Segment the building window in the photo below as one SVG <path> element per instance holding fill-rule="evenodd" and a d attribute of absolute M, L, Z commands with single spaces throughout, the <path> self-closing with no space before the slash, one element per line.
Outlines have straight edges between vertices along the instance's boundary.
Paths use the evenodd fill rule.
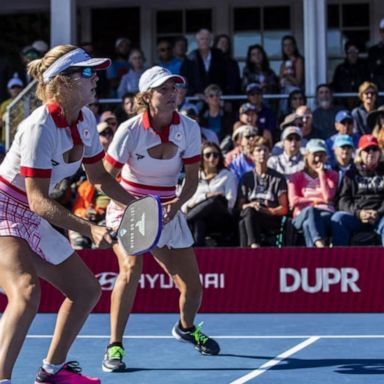
<path fill-rule="evenodd" d="M 363 56 L 367 51 L 368 44 L 370 40 L 370 7 L 369 3 L 359 3 L 353 4 L 349 3 L 347 4 L 329 4 L 327 10 L 328 15 L 327 24 L 327 40 L 328 62 L 328 80 L 331 80 L 335 69 L 338 64 L 345 59 L 344 46 L 347 41 L 351 40 L 355 42 Z"/>
<path fill-rule="evenodd" d="M 160 38 L 173 38 L 180 35 L 184 35 L 188 39 L 189 45 L 189 50 L 196 48 L 195 37 L 196 32 L 201 29 L 204 28 L 208 29 L 212 31 L 212 9 L 185 9 L 183 10 L 160 10 L 156 12 L 156 42 Z"/>
<path fill-rule="evenodd" d="M 260 7 L 237 7 L 233 9 L 233 39 L 234 55 L 240 65 L 241 69 L 243 68 L 246 60 L 247 50 L 250 45 L 257 44 L 261 44 L 264 48 L 269 58 L 272 69 L 278 74 L 281 58 L 281 40 L 284 35 L 291 33 L 291 10 L 289 6 L 262 6 Z"/>

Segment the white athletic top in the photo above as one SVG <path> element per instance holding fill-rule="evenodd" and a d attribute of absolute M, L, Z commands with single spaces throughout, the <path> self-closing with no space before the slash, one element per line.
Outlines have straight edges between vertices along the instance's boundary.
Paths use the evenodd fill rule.
<path fill-rule="evenodd" d="M 27 202 L 25 190 L 25 177 L 51 178 L 49 189 L 51 193 L 57 183 L 67 177 L 74 175 L 82 163 L 94 163 L 104 158 L 104 152 L 100 143 L 96 127 L 96 121 L 92 112 L 86 107 L 82 108 L 77 122 L 70 127 L 61 113 L 60 105 L 52 103 L 38 108 L 27 118 L 20 123 L 12 145 L 0 167 L 0 190 Z M 62 156 L 76 144 L 84 143 L 83 156 L 79 161 L 71 163 L 65 163 Z"/>
<path fill-rule="evenodd" d="M 122 186 L 135 196 L 159 195 L 162 201 L 172 200 L 176 195 L 176 187 L 178 176 L 184 164 L 191 164 L 200 161 L 201 141 L 200 128 L 194 120 L 174 112 L 171 125 L 167 127 L 160 134 L 150 127 L 149 113 L 145 112 L 128 120 L 120 125 L 106 154 L 106 161 L 118 168 L 122 168 L 121 179 Z M 155 159 L 149 155 L 148 149 L 170 141 L 178 147 L 176 155 L 170 159 Z"/>

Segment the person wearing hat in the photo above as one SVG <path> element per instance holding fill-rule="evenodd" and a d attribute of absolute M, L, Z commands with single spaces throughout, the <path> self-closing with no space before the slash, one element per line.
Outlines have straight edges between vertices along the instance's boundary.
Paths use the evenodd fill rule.
<path fill-rule="evenodd" d="M 356 148 L 357 146 L 360 135 L 356 133 L 353 133 L 353 127 L 354 121 L 351 113 L 347 110 L 343 109 L 336 114 L 335 119 L 334 125 L 337 133 L 332 136 L 326 140 L 328 159 L 329 164 L 332 166 L 336 165 L 336 162 L 334 150 L 334 145 L 336 138 L 340 135 L 347 135 L 351 137 L 352 143 L 352 147 Z"/>
<path fill-rule="evenodd" d="M 381 149 L 384 149 L 384 105 L 381 106 L 375 110 L 369 113 L 367 117 L 367 124 L 368 128 L 372 131 L 372 133 L 378 140 Z"/>
<path fill-rule="evenodd" d="M 7 90 L 10 97 L 4 101 L 0 105 L 0 128 L 2 128 L 1 135 L 1 141 L 5 144 L 5 131 L 4 126 L 5 128 L 6 115 L 7 107 L 11 104 L 24 88 L 24 84 L 22 80 L 21 80 L 16 73 L 7 83 Z M 13 117 L 17 120 L 18 124 L 24 117 L 24 107 L 20 104 L 17 108 L 17 110 L 13 112 Z"/>
<path fill-rule="evenodd" d="M 326 143 L 320 139 L 310 139 L 306 146 L 305 165 L 303 170 L 294 174 L 289 178 L 288 185 L 288 194 L 290 206 L 293 211 L 293 217 L 292 224 L 298 230 L 303 232 L 306 246 L 309 247 L 324 247 L 328 244 L 327 240 L 330 232 L 330 221 L 335 208 L 333 201 L 337 190 L 338 180 L 338 173 L 332 170 L 328 170 L 326 166 L 327 156 Z"/>
<path fill-rule="evenodd" d="M 376 109 L 377 100 L 378 94 L 378 89 L 375 83 L 368 81 L 364 81 L 359 87 L 359 97 L 361 101 L 360 105 L 352 110 L 352 114 L 354 121 L 354 132 L 359 134 L 360 136 L 366 134 L 371 134 L 372 132 L 367 124 L 367 120 L 368 114 Z"/>
<path fill-rule="evenodd" d="M 342 183 L 338 203 L 338 207 L 339 211 L 334 214 L 332 219 L 333 246 L 345 246 L 349 245 L 353 234 L 363 231 L 367 231 L 376 232 L 380 237 L 382 246 L 384 243 L 384 164 L 382 160 L 382 151 L 379 146 L 377 138 L 372 135 L 368 134 L 362 136 L 359 141 L 355 162 L 355 167 L 351 169 L 346 173 Z"/>
<path fill-rule="evenodd" d="M 379 29 L 380 41 L 376 44 L 368 48 L 368 66 L 372 81 L 377 85 L 380 92 L 384 92 L 384 18 L 382 18 L 379 23 Z M 384 102 L 381 97 L 380 103 Z"/>
<path fill-rule="evenodd" d="M 100 296 L 100 284 L 71 246 L 67 238 L 58 232 L 54 226 L 69 230 L 74 230 L 90 238 L 98 248 L 109 248 L 113 243 L 108 228 L 80 219 L 50 197 L 50 193 L 58 183 L 67 177 L 73 176 L 82 164 L 91 183 L 96 184 L 109 196 L 125 206 L 134 199 L 103 167 L 104 152 L 99 140 L 94 116 L 86 106 L 95 100 L 95 90 L 98 79 L 96 71 L 106 69 L 110 64 L 110 58 L 92 58 L 83 50 L 72 45 L 59 45 L 47 52 L 44 57 L 28 63 L 28 72 L 37 82 L 36 96 L 44 103 L 20 124 L 11 147 L 0 167 L 0 207 L 3 223 L 0 229 L 0 245 L 2 256 L 0 260 L 0 284 L 8 298 L 8 304 L 2 317 L 0 329 L 0 380 L 10 381 L 14 364 L 39 305 L 40 291 L 38 277 L 42 277 L 62 292 L 65 297 L 58 313 L 57 322 L 49 350 L 35 380 L 42 383 L 74 382 L 84 384 L 98 384 L 101 380 L 81 375 L 78 362 L 65 362 L 70 347 Z"/>
<path fill-rule="evenodd" d="M 287 177 L 296 172 L 303 170 L 304 166 L 304 159 L 303 155 L 300 150 L 301 149 L 302 133 L 300 127 L 290 126 L 285 128 L 281 136 L 281 140 L 283 144 L 283 151 L 280 155 L 270 156 L 268 160 L 268 167 L 273 169 Z"/>
<path fill-rule="evenodd" d="M 117 130 L 118 124 L 117 118 L 115 114 L 112 111 L 108 110 L 106 111 L 104 111 L 100 116 L 100 122 L 107 122 L 109 126 L 114 132 Z"/>
<path fill-rule="evenodd" d="M 254 105 L 256 108 L 257 116 L 257 120 L 256 124 L 261 133 L 263 133 L 265 129 L 269 131 L 272 137 L 274 136 L 276 131 L 277 125 L 277 119 L 276 115 L 263 101 L 263 91 L 262 87 L 260 83 L 249 83 L 246 88 L 246 93 L 249 103 Z"/>
<path fill-rule="evenodd" d="M 201 142 L 200 129 L 195 121 L 177 112 L 177 89 L 176 84 L 184 82 L 184 78 L 173 74 L 166 69 L 159 66 L 154 66 L 144 72 L 139 81 L 139 91 L 135 99 L 136 116 L 121 124 L 115 135 L 106 155 L 105 166 L 114 177 L 121 173 L 121 185 L 134 196 L 159 195 L 163 205 L 163 228 L 157 245 L 151 252 L 167 274 L 173 277 L 180 292 L 180 318 L 174 326 L 172 332 L 176 339 L 190 343 L 203 354 L 215 355 L 219 353 L 220 348 L 217 342 L 202 333 L 201 328 L 193 325 L 202 299 L 202 291 L 196 259 L 192 246 L 194 241 L 185 218 L 180 209 L 193 195 L 197 188 L 200 163 Z M 132 308 L 143 265 L 143 257 L 129 256 L 116 243 L 114 250 L 119 262 L 119 273 L 112 293 L 111 314 L 111 335 L 102 365 L 104 372 L 117 372 L 125 370 L 123 340 L 124 331 Z M 119 226 L 124 209 L 112 201 L 108 208 L 106 219 L 108 227 L 115 229 Z M 176 186 L 179 174 L 183 166 L 185 174 L 184 183 L 178 195 L 176 195 Z"/>

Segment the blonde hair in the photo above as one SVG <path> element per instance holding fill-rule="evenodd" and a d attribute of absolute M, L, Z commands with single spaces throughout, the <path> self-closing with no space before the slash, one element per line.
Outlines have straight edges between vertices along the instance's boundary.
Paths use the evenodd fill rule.
<path fill-rule="evenodd" d="M 358 90 L 359 98 L 362 99 L 363 92 L 364 94 L 368 89 L 372 88 L 375 92 L 376 94 L 378 91 L 378 89 L 376 84 L 372 82 L 366 81 L 359 86 Z"/>
<path fill-rule="evenodd" d="M 204 95 L 207 96 L 212 92 L 216 92 L 222 94 L 222 91 L 219 85 L 215 84 L 209 84 L 204 90 Z"/>
<path fill-rule="evenodd" d="M 70 45 L 58 45 L 47 52 L 42 58 L 31 61 L 27 66 L 28 74 L 37 81 L 37 87 L 36 94 L 39 99 L 44 102 L 52 99 L 61 102 L 67 99 L 73 85 L 71 78 L 67 76 L 62 76 L 58 75 L 45 84 L 43 80 L 43 74 L 55 61 L 65 54 L 77 48 L 76 46 Z"/>
<path fill-rule="evenodd" d="M 134 100 L 134 105 L 133 109 L 135 114 L 138 114 L 143 112 L 149 109 L 149 105 L 148 101 L 145 101 L 146 97 L 151 97 L 152 93 L 152 89 L 149 90 L 144 92 L 139 92 L 135 95 Z"/>

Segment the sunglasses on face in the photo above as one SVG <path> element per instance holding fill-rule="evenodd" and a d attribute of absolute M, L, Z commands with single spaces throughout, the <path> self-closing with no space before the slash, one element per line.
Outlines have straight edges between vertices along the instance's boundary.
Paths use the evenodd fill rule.
<path fill-rule="evenodd" d="M 300 136 L 296 135 L 291 135 L 287 137 L 286 140 L 291 141 L 301 141 L 301 140 Z"/>
<path fill-rule="evenodd" d="M 369 96 L 376 96 L 376 92 L 370 91 L 366 91 L 368 92 L 364 92 L 364 95 Z"/>
<path fill-rule="evenodd" d="M 249 135 L 245 135 L 244 138 L 248 139 L 246 140 L 253 139 L 257 136 L 253 134 Z"/>
<path fill-rule="evenodd" d="M 219 158 L 219 153 L 217 152 L 207 152 L 203 154 L 203 155 L 205 159 L 210 159 L 208 158 L 213 157 L 215 159 Z"/>
<path fill-rule="evenodd" d="M 86 67 L 82 68 L 79 67 L 75 68 L 70 68 L 70 69 L 63 72 L 62 75 L 70 75 L 75 73 L 79 73 L 81 77 L 86 78 L 92 78 L 95 73 L 94 69 L 91 67 Z"/>
<path fill-rule="evenodd" d="M 211 93 L 213 94 L 209 94 L 208 97 L 211 98 L 220 98 L 221 96 L 221 94 L 219 93 Z"/>
<path fill-rule="evenodd" d="M 113 129 L 110 129 L 106 128 L 105 130 L 99 133 L 99 135 L 105 137 L 109 136 L 110 137 L 114 135 L 113 131 L 111 130 Z"/>
<path fill-rule="evenodd" d="M 363 151 L 368 153 L 372 152 L 376 152 L 379 151 L 379 147 L 375 146 L 370 146 L 368 147 L 363 149 Z"/>

